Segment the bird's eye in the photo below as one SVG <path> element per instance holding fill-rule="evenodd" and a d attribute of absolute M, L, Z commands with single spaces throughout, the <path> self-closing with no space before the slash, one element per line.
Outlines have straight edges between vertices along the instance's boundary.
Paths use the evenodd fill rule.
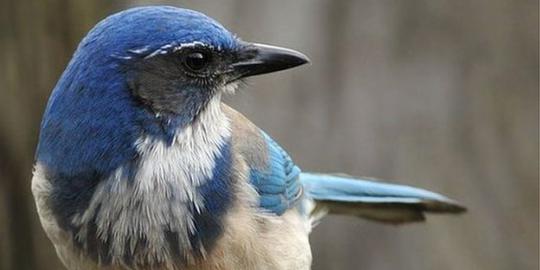
<path fill-rule="evenodd" d="M 210 57 L 209 55 L 202 52 L 192 52 L 185 56 L 184 61 L 185 66 L 192 71 L 197 72 L 203 71 L 209 64 L 210 62 Z"/>

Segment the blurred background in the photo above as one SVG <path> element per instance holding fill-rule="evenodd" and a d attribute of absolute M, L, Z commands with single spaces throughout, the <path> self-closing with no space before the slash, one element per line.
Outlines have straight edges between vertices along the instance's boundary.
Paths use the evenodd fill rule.
<path fill-rule="evenodd" d="M 0 204 L 0 269 L 62 269 L 52 246 L 41 229 L 30 192 L 31 171 L 41 116 L 49 94 L 80 40 L 93 25 L 109 14 L 134 5 L 163 3 L 199 10 L 218 20 L 245 40 L 275 44 L 300 50 L 311 58 L 313 64 L 285 72 L 251 79 L 245 88 L 227 101 L 280 142 L 304 170 L 332 172 L 341 171 L 360 176 L 371 176 L 426 188 L 443 193 L 462 202 L 470 211 L 463 216 L 430 216 L 427 223 L 399 226 L 386 226 L 352 218 L 330 217 L 318 226 L 312 234 L 313 269 L 538 269 L 539 206 L 538 113 L 539 106 L 538 1 L 483 0 L 471 1 L 434 0 L 374 0 L 340 1 L 321 0 L 271 1 L 230 0 L 222 1 L 144 1 L 0 0 Z"/>

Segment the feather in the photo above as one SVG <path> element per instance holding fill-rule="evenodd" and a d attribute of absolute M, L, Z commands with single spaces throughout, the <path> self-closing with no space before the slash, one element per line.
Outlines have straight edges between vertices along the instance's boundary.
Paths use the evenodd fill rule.
<path fill-rule="evenodd" d="M 326 174 L 301 173 L 300 178 L 307 196 L 317 202 L 311 213 L 312 216 L 319 217 L 323 213 L 351 215 L 375 221 L 398 224 L 407 222 L 424 221 L 426 212 L 437 213 L 460 213 L 467 210 L 457 202 L 437 193 L 418 188 L 402 185 L 383 183 L 370 180 L 358 179 L 348 176 L 342 176 Z"/>

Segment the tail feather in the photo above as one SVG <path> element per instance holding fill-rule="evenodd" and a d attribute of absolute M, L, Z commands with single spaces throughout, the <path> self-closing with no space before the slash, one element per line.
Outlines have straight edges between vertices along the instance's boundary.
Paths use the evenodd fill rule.
<path fill-rule="evenodd" d="M 467 210 L 457 202 L 437 193 L 414 187 L 394 184 L 390 184 L 355 178 L 347 176 L 309 173 L 302 173 L 300 177 L 307 196 L 315 201 L 315 206 L 312 212 L 312 217 L 320 217 L 326 213 L 351 215 L 386 223 L 400 223 L 420 221 L 425 220 L 425 212 L 442 213 L 460 213 Z"/>

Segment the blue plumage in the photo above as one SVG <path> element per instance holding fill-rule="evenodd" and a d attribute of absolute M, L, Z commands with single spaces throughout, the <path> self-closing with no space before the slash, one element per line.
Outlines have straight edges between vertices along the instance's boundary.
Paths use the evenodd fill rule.
<path fill-rule="evenodd" d="M 191 210 L 194 214 L 193 218 L 193 222 L 195 229 L 190 236 L 190 241 L 192 246 L 204 246 L 207 250 L 211 249 L 215 240 L 223 232 L 223 226 L 222 222 L 223 216 L 230 207 L 233 202 L 232 169 L 232 155 L 231 142 L 229 140 L 220 147 L 219 153 L 215 156 L 215 163 L 212 174 L 212 178 L 207 180 L 206 183 L 196 189 L 204 201 L 204 207 L 201 211 Z"/>
<path fill-rule="evenodd" d="M 131 56 L 145 57 L 164 47 L 173 50 L 176 46 L 196 42 L 202 43 L 223 50 L 235 49 L 238 45 L 236 37 L 216 21 L 196 11 L 166 6 L 156 6 L 152 7 L 139 7 L 120 12 L 109 17 L 97 24 L 83 40 L 80 45 L 78 50 L 84 50 L 88 48 L 98 48 L 105 57 L 112 56 L 121 59 Z"/>
<path fill-rule="evenodd" d="M 301 184 L 298 178 L 300 170 L 292 161 L 288 154 L 270 137 L 264 133 L 263 134 L 267 149 L 267 157 L 268 163 L 265 169 L 261 169 L 255 168 L 250 170 L 250 179 L 260 197 L 259 201 L 260 207 L 276 214 L 281 215 L 288 209 L 294 206 L 302 193 Z"/>
<path fill-rule="evenodd" d="M 286 152 L 271 138 L 238 113 L 221 103 L 221 94 L 234 91 L 240 81 L 247 77 L 287 69 L 307 63 L 307 56 L 292 50 L 242 41 L 214 20 L 196 11 L 164 6 L 136 7 L 114 14 L 97 24 L 81 42 L 53 91 L 44 114 L 37 149 L 32 189 L 43 226 L 64 264 L 70 269 L 95 269 L 101 267 L 120 269 L 309 269 L 311 258 L 307 237 L 312 222 L 325 213 L 348 214 L 385 222 L 400 222 L 422 220 L 424 212 L 458 212 L 464 209 L 445 196 L 416 188 L 372 182 L 346 177 L 301 172 Z"/>
<path fill-rule="evenodd" d="M 376 182 L 372 180 L 355 179 L 352 177 L 323 174 L 303 173 L 300 178 L 308 195 L 317 200 L 352 202 L 410 203 L 417 203 L 424 200 L 439 201 L 450 201 L 445 197 L 439 194 L 425 190 L 408 186 Z"/>
<path fill-rule="evenodd" d="M 385 183 L 345 176 L 324 174 L 306 173 L 301 173 L 300 179 L 307 195 L 308 196 L 319 203 L 324 210 L 332 213 L 354 215 L 383 222 L 396 223 L 408 222 L 420 220 L 424 220 L 424 216 L 423 211 L 436 212 L 460 212 L 464 209 L 454 201 L 439 194 L 419 188 L 401 185 Z"/>

